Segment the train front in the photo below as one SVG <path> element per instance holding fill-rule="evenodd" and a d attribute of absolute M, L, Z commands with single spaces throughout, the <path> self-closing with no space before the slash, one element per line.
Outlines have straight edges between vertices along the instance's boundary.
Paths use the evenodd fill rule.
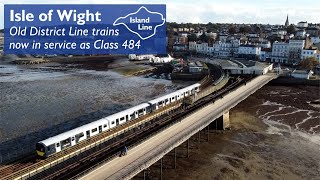
<path fill-rule="evenodd" d="M 36 143 L 36 151 L 37 155 L 38 155 L 42 157 L 46 157 L 45 146 L 44 144 L 40 143 Z"/>

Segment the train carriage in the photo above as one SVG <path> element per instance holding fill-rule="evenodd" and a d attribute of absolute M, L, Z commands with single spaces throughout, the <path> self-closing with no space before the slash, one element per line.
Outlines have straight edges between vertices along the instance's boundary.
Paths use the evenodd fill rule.
<path fill-rule="evenodd" d="M 148 102 L 150 105 L 152 110 L 158 110 L 158 109 L 174 102 L 180 99 L 180 94 L 175 92 L 173 93 L 171 93 L 167 95 L 163 96 L 160 97 L 155 99 Z"/>
<path fill-rule="evenodd" d="M 123 111 L 117 113 L 107 117 L 110 123 L 110 128 L 117 127 L 115 126 L 120 125 L 126 122 L 140 117 L 150 112 L 149 104 L 148 103 L 144 103 L 142 104 L 141 104 Z"/>
<path fill-rule="evenodd" d="M 117 126 L 125 123 L 128 121 L 136 119 L 149 113 L 160 108 L 168 105 L 184 98 L 195 94 L 200 91 L 200 85 L 201 84 L 197 83 L 192 85 L 161 97 L 155 99 L 148 102 L 149 103 L 144 103 L 128 109 L 109 116 L 88 124 L 82 126 L 66 132 L 36 143 L 36 151 L 39 156 L 47 157 L 66 148 L 67 148 L 98 134 L 104 131 L 106 131 Z"/>
<path fill-rule="evenodd" d="M 60 151 L 66 148 L 74 145 L 78 143 L 83 140 L 87 139 L 111 128 L 113 128 L 130 120 L 135 119 L 146 114 L 150 111 L 148 107 L 151 106 L 147 103 L 145 103 L 120 112 L 101 119 L 74 129 L 39 142 L 36 145 L 36 151 L 39 156 L 47 157 L 52 154 Z"/>
<path fill-rule="evenodd" d="M 42 156 L 47 157 L 52 154 L 60 151 L 66 148 L 74 145 L 78 143 L 83 140 L 90 138 L 90 137 L 98 134 L 109 129 L 109 123 L 107 119 L 108 118 L 104 118 L 99 120 L 85 125 L 74 129 L 55 136 L 49 138 L 45 140 L 41 141 L 36 144 L 36 151 L 39 156 Z"/>

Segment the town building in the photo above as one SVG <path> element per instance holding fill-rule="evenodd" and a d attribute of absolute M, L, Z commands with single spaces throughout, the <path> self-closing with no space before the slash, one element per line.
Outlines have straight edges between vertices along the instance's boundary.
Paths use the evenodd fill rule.
<path fill-rule="evenodd" d="M 237 57 L 242 58 L 250 59 L 255 60 L 261 59 L 260 58 L 261 50 L 261 47 L 256 45 L 240 45 L 238 51 Z"/>
<path fill-rule="evenodd" d="M 303 39 L 290 39 L 289 42 L 289 56 L 288 63 L 291 64 L 297 64 L 299 63 L 301 59 L 301 55 L 302 51 L 305 47 L 305 40 Z"/>
<path fill-rule="evenodd" d="M 263 48 L 261 49 L 260 60 L 262 61 L 266 61 L 270 62 L 272 57 L 272 48 Z"/>
<path fill-rule="evenodd" d="M 303 29 L 304 30 L 300 30 L 296 31 L 296 35 L 295 33 L 296 37 L 300 37 L 305 38 L 306 36 L 306 31 Z"/>
<path fill-rule="evenodd" d="M 173 50 L 176 51 L 187 51 L 188 49 L 188 45 L 186 44 L 174 44 L 173 46 Z"/>
<path fill-rule="evenodd" d="M 175 43 L 178 44 L 188 44 L 188 37 L 186 36 L 181 35 L 177 37 L 176 38 Z"/>
<path fill-rule="evenodd" d="M 189 44 L 189 51 L 196 51 L 196 45 L 197 43 L 193 41 L 190 41 Z"/>
<path fill-rule="evenodd" d="M 306 33 L 310 35 L 311 36 L 320 36 L 320 28 L 318 27 L 310 27 L 306 28 Z"/>
<path fill-rule="evenodd" d="M 316 36 L 318 37 L 310 37 L 312 45 L 313 44 L 315 44 L 320 43 L 320 36 Z"/>
<path fill-rule="evenodd" d="M 305 21 L 306 22 L 302 21 L 298 23 L 297 26 L 299 28 L 307 28 L 308 27 L 308 23 Z"/>
<path fill-rule="evenodd" d="M 277 41 L 273 43 L 271 59 L 271 62 L 274 62 L 288 64 L 289 50 L 289 44 L 284 42 L 277 42 Z"/>
<path fill-rule="evenodd" d="M 302 61 L 303 60 L 304 60 L 309 57 L 313 57 L 316 58 L 316 61 L 317 59 L 320 64 L 320 52 L 318 48 L 316 47 L 311 47 L 307 49 L 304 49 L 301 54 Z"/>
<path fill-rule="evenodd" d="M 312 75 L 314 72 L 310 70 L 304 71 L 306 70 L 294 70 L 291 74 L 292 77 L 302 79 L 309 79 Z"/>

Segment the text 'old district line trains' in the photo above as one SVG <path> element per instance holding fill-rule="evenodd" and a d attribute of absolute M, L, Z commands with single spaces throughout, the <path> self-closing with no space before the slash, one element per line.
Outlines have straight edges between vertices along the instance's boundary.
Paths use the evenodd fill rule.
<path fill-rule="evenodd" d="M 74 129 L 52 137 L 36 143 L 36 151 L 38 155 L 43 157 L 47 157 L 62 150 L 75 145 L 84 140 L 88 139 L 93 136 L 97 135 L 101 133 L 109 130 L 127 122 L 128 121 L 136 119 L 160 108 L 168 105 L 189 96 L 191 96 L 200 91 L 200 85 L 201 84 L 197 83 L 190 86 L 184 88 L 177 91 L 158 98 L 150 101 L 148 103 L 144 103 L 128 109 L 109 116 L 90 123 Z"/>

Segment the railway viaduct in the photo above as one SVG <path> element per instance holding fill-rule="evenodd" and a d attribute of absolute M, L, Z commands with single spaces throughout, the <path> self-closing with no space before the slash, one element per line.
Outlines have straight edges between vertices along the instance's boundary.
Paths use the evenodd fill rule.
<path fill-rule="evenodd" d="M 272 80 L 278 77 L 274 74 L 264 74 L 266 75 L 261 75 L 255 78 L 243 85 L 230 92 L 222 98 L 217 100 L 213 103 L 209 104 L 193 113 L 179 122 L 171 126 L 148 139 L 147 139 L 142 143 L 132 148 L 126 156 L 122 157 L 116 158 L 100 166 L 79 178 L 82 179 L 93 179 L 97 180 L 108 179 L 129 179 L 135 176 L 153 164 L 158 161 L 162 162 L 162 157 L 186 141 L 191 137 L 207 127 L 211 124 L 214 124 L 221 129 L 226 129 L 229 125 L 229 110 L 245 99 Z"/>

